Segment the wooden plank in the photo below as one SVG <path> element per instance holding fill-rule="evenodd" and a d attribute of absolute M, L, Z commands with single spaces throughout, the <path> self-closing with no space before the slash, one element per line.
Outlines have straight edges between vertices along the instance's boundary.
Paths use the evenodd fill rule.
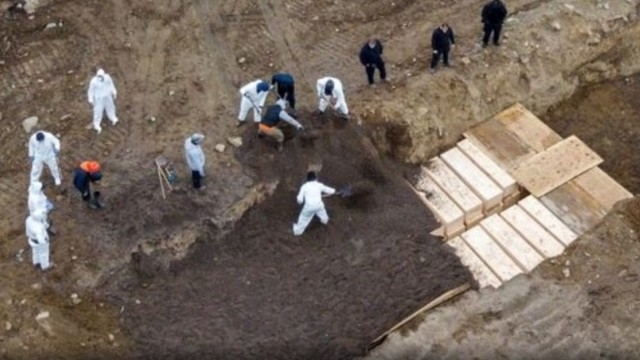
<path fill-rule="evenodd" d="M 465 223 L 470 224 L 477 220 L 478 216 L 482 216 L 482 200 L 476 196 L 472 190 L 443 162 L 438 158 L 433 158 L 426 166 L 422 168 L 422 176 L 427 177 L 433 181 L 461 208 L 465 215 Z"/>
<path fill-rule="evenodd" d="M 440 157 L 464 182 L 483 202 L 483 211 L 486 215 L 492 209 L 501 204 L 503 196 L 502 189 L 497 185 L 481 170 L 458 148 L 453 148 L 440 155 Z"/>
<path fill-rule="evenodd" d="M 454 248 L 456 254 L 464 265 L 470 270 L 474 277 L 478 282 L 480 288 L 491 286 L 497 289 L 503 284 L 499 279 L 475 253 L 468 246 L 460 237 L 455 237 L 447 242 L 447 244 Z"/>
<path fill-rule="evenodd" d="M 505 208 L 503 204 L 504 203 L 501 203 L 496 206 L 490 209 L 486 212 L 485 217 L 492 216 L 490 215 L 496 214 L 500 212 Z"/>
<path fill-rule="evenodd" d="M 563 138 L 554 131 L 532 113 L 519 103 L 517 103 L 497 114 L 495 118 L 502 122 L 509 130 L 515 134 L 525 143 L 535 151 L 540 152 L 561 141 Z"/>
<path fill-rule="evenodd" d="M 462 294 L 470 289 L 470 284 L 466 283 L 444 293 L 421 308 L 405 318 L 391 328 L 375 339 L 370 343 L 369 348 L 374 347 L 378 345 L 391 333 L 397 330 L 408 323 L 417 316 L 422 313 L 430 310 Z"/>
<path fill-rule="evenodd" d="M 512 172 L 515 179 L 533 195 L 540 197 L 588 170 L 600 164 L 603 160 L 579 139 L 575 136 L 571 136 L 529 159 L 525 161 Z"/>
<path fill-rule="evenodd" d="M 503 194 L 503 198 L 508 196 L 518 191 L 518 186 L 514 178 L 509 175 L 506 170 L 503 169 L 498 165 L 487 155 L 480 149 L 472 143 L 469 139 L 466 139 L 458 142 L 457 147 L 468 157 L 486 174 L 499 186 L 501 187 Z"/>
<path fill-rule="evenodd" d="M 516 134 L 511 131 L 500 121 L 496 119 L 491 119 L 475 126 L 464 133 L 464 136 L 480 149 L 502 168 L 510 171 L 520 163 L 537 154 L 533 149 L 521 140 Z"/>
<path fill-rule="evenodd" d="M 433 181 L 427 178 L 420 179 L 419 189 L 412 188 L 423 202 L 434 214 L 436 219 L 443 225 L 445 237 L 449 237 L 462 231 L 465 229 L 464 222 L 464 213 Z"/>
<path fill-rule="evenodd" d="M 565 246 L 568 246 L 579 237 L 576 234 L 547 208 L 537 199 L 531 195 L 530 195 L 519 202 L 519 206 L 525 211 Z"/>
<path fill-rule="evenodd" d="M 592 196 L 603 205 L 606 210 L 610 211 L 617 202 L 634 197 L 631 193 L 602 170 L 598 167 L 595 167 L 578 176 L 574 179 L 576 184 Z"/>
<path fill-rule="evenodd" d="M 579 236 L 598 224 L 607 213 L 607 209 L 591 195 L 575 183 L 575 181 L 570 181 L 547 194 L 539 199 L 546 207 L 574 232 Z"/>
<path fill-rule="evenodd" d="M 503 218 L 496 214 L 482 221 L 481 226 L 502 248 L 526 273 L 530 272 L 544 260 L 542 256 L 513 228 Z"/>
<path fill-rule="evenodd" d="M 523 272 L 520 268 L 501 248 L 482 227 L 477 226 L 465 232 L 461 236 L 465 242 L 483 261 L 498 277 L 503 282 L 507 281 L 519 274 Z"/>
<path fill-rule="evenodd" d="M 519 191 L 506 197 L 503 201 L 503 205 L 505 209 L 510 207 L 516 204 L 520 199 L 521 194 Z"/>
<path fill-rule="evenodd" d="M 538 223 L 521 208 L 516 204 L 499 215 L 505 220 L 545 258 L 550 258 L 555 257 L 563 253 L 565 246 L 560 242 L 543 227 Z"/>

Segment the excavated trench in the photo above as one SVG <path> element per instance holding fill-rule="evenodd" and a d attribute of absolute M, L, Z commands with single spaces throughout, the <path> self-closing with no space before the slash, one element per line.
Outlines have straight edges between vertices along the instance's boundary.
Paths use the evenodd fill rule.
<path fill-rule="evenodd" d="M 122 301 L 137 299 L 146 306 L 128 307 L 124 314 L 124 326 L 135 342 L 138 358 L 194 358 L 207 357 L 243 359 L 267 358 L 272 359 L 346 359 L 361 354 L 370 342 L 400 319 L 446 291 L 472 281 L 470 274 L 438 239 L 428 233 L 439 225 L 406 183 L 399 165 L 381 159 L 356 126 L 337 118 L 316 118 L 303 112 L 300 116 L 309 119 L 317 136 L 315 140 L 296 138 L 286 142 L 283 153 L 277 153 L 267 139 L 257 138 L 253 129 L 247 129 L 243 135 L 244 145 L 237 156 L 255 178 L 267 182 L 278 179 L 272 195 L 250 209 L 226 232 L 205 234 L 194 244 L 185 258 L 172 263 L 168 272 L 145 269 L 143 278 L 133 279 Z M 355 195 L 345 198 L 333 196 L 325 200 L 331 220 L 327 227 L 314 221 L 302 237 L 293 237 L 290 227 L 299 210 L 294 198 L 310 164 L 321 164 L 320 180 L 338 188 L 351 184 Z"/>

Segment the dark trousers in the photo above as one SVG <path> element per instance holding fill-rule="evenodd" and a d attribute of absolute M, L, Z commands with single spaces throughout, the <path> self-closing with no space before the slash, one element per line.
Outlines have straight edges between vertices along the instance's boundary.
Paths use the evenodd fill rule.
<path fill-rule="evenodd" d="M 438 50 L 432 54 L 431 67 L 431 68 L 435 68 L 441 57 L 443 58 L 443 62 L 445 66 L 449 66 L 449 58 L 448 56 L 450 49 L 440 49 L 442 50 Z"/>
<path fill-rule="evenodd" d="M 288 101 L 289 105 L 292 109 L 295 109 L 295 91 L 294 84 L 280 83 L 278 85 L 277 92 L 280 98 L 282 98 Z"/>
<path fill-rule="evenodd" d="M 199 189 L 202 185 L 202 179 L 201 175 L 199 171 L 193 171 L 192 169 L 192 179 L 193 187 L 197 189 Z"/>
<path fill-rule="evenodd" d="M 368 80 L 368 82 L 370 85 L 374 83 L 374 75 L 376 67 L 379 70 L 381 79 L 384 80 L 386 79 L 386 74 L 385 63 L 382 61 L 378 62 L 380 63 L 368 64 L 365 68 Z"/>
<path fill-rule="evenodd" d="M 484 35 L 483 40 L 482 40 L 484 45 L 487 45 L 490 39 L 492 32 L 493 34 L 493 43 L 496 45 L 500 44 L 499 43 L 500 36 L 502 25 L 503 24 L 497 24 L 485 23 L 484 26 Z"/>

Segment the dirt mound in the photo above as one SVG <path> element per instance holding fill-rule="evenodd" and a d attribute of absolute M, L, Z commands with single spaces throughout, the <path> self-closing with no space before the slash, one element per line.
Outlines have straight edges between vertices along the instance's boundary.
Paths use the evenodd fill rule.
<path fill-rule="evenodd" d="M 125 325 L 133 335 L 141 358 L 164 357 L 259 359 L 343 359 L 361 353 L 369 342 L 404 316 L 445 291 L 470 280 L 469 274 L 456 257 L 437 239 L 427 233 L 438 224 L 400 177 L 395 175 L 363 145 L 355 128 L 339 119 L 321 119 L 303 115 L 301 120 L 322 135 L 311 144 L 296 138 L 286 142 L 284 151 L 279 153 L 264 139 L 258 139 L 253 128 L 245 130 L 244 144 L 238 155 L 262 181 L 280 179 L 273 195 L 247 213 L 226 236 L 209 236 L 196 243 L 190 256 L 172 265 L 170 273 L 158 275 L 147 288 L 134 290 L 131 294 L 145 305 L 131 307 L 125 317 Z M 294 199 L 309 165 L 321 162 L 320 180 L 338 188 L 349 183 L 357 196 L 326 198 L 325 203 L 331 219 L 327 227 L 314 221 L 302 237 L 293 237 L 290 227 L 300 211 Z"/>

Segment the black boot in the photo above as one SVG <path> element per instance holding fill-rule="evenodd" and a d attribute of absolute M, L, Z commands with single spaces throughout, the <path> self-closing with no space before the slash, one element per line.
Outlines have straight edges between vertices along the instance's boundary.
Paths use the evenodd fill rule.
<path fill-rule="evenodd" d="M 101 193 L 98 191 L 93 192 L 95 203 L 96 204 L 98 208 L 104 208 L 105 206 L 101 199 Z"/>

